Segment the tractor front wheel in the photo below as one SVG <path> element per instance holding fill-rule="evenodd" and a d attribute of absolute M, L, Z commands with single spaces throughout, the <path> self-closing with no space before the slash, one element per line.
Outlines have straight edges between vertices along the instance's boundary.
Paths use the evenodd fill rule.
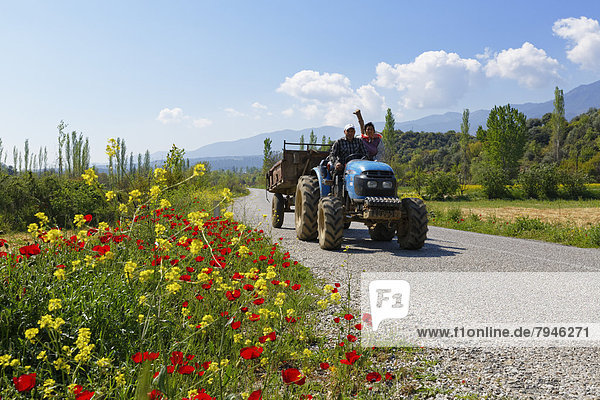
<path fill-rule="evenodd" d="M 318 210 L 318 230 L 319 244 L 322 249 L 328 250 L 339 249 L 342 243 L 343 239 L 344 218 L 342 201 L 338 198 L 333 196 L 327 196 L 320 199 Z"/>
<path fill-rule="evenodd" d="M 275 193 L 272 200 L 272 226 L 275 228 L 279 228 L 283 225 L 284 217 L 285 200 L 282 194 L 278 193 Z"/>
<path fill-rule="evenodd" d="M 398 227 L 398 242 L 401 248 L 411 250 L 416 250 L 422 248 L 427 237 L 428 225 L 427 209 L 422 199 L 415 198 L 404 198 L 402 201 L 402 206 L 406 215 L 406 222 Z"/>

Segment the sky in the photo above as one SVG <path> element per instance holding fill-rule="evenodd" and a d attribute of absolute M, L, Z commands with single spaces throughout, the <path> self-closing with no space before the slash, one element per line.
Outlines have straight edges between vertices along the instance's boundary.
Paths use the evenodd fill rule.
<path fill-rule="evenodd" d="M 93 1 L 0 1 L 0 138 L 10 166 L 14 147 L 22 150 L 26 138 L 33 153 L 46 146 L 50 165 L 56 162 L 58 123 L 64 120 L 68 132 L 76 131 L 89 138 L 92 163 L 107 163 L 105 148 L 109 138 L 124 138 L 128 153 L 166 151 L 174 144 L 189 151 L 217 141 L 234 140 L 273 131 L 355 123 L 354 110 L 360 108 L 366 121 L 383 121 L 388 107 L 398 122 L 451 111 L 487 109 L 500 104 L 550 101 L 556 86 L 566 91 L 600 79 L 600 1 L 569 1 L 399 1 L 312 0 L 302 1 Z"/>

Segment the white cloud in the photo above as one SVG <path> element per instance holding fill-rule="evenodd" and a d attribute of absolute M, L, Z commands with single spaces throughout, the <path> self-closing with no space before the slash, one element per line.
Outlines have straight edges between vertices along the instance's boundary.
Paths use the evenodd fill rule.
<path fill-rule="evenodd" d="M 343 125 L 354 119 L 352 112 L 358 108 L 362 110 L 365 117 L 380 115 L 385 109 L 385 99 L 379 95 L 373 86 L 369 85 L 362 86 L 356 90 L 352 89 L 350 80 L 342 74 L 336 73 L 322 73 L 310 70 L 302 70 L 291 77 L 287 77 L 276 91 L 287 94 L 300 100 L 303 105 L 297 108 L 308 120 L 321 117 L 324 123 L 334 125 Z M 292 108 L 282 112 L 287 116 L 291 116 L 293 112 Z"/>
<path fill-rule="evenodd" d="M 256 109 L 261 110 L 267 110 L 268 108 L 268 107 L 258 102 L 254 102 L 251 106 Z"/>
<path fill-rule="evenodd" d="M 465 59 L 454 53 L 449 53 L 442 50 L 424 52 L 412 62 L 407 64 L 397 64 L 393 66 L 381 61 L 376 68 L 377 78 L 373 81 L 376 85 L 387 88 L 394 88 L 403 93 L 402 107 L 409 108 L 426 108 L 445 107 L 453 104 L 464 95 L 476 79 L 481 75 L 481 64 L 475 59 Z"/>
<path fill-rule="evenodd" d="M 165 124 L 175 123 L 179 123 L 183 121 L 184 117 L 182 108 L 176 107 L 172 109 L 165 108 L 160 111 L 158 116 L 156 119 L 162 123 Z"/>
<path fill-rule="evenodd" d="M 491 49 L 489 47 L 485 47 L 484 52 L 481 54 L 476 54 L 476 56 L 475 57 L 480 60 L 485 61 L 489 59 L 493 56 Z"/>
<path fill-rule="evenodd" d="M 243 117 L 247 115 L 243 113 L 232 108 L 225 108 L 224 111 L 231 117 Z"/>
<path fill-rule="evenodd" d="M 212 125 L 213 122 L 211 120 L 204 118 L 197 118 L 199 119 L 195 119 L 192 121 L 192 125 L 197 128 L 204 128 L 209 126 Z"/>
<path fill-rule="evenodd" d="M 596 70 L 600 69 L 600 26 L 597 20 L 584 17 L 579 18 L 567 18 L 556 21 L 553 26 L 553 32 L 558 36 L 569 41 L 570 50 L 567 50 L 567 58 L 574 63 L 579 64 L 583 69 Z"/>
<path fill-rule="evenodd" d="M 183 110 L 178 107 L 172 108 L 174 109 L 165 108 L 160 111 L 157 120 L 164 124 L 177 124 L 185 122 L 197 128 L 203 128 L 208 126 L 212 124 L 211 120 L 204 118 L 193 118 L 184 114 Z"/>
<path fill-rule="evenodd" d="M 521 48 L 503 50 L 490 59 L 485 67 L 486 76 L 491 77 L 497 76 L 503 78 L 516 80 L 519 84 L 531 88 L 542 87 L 550 82 L 560 79 L 559 71 L 560 65 L 558 61 L 548 56 L 543 49 L 539 49 L 529 42 L 525 42 Z"/>
<path fill-rule="evenodd" d="M 289 117 L 293 116 L 295 112 L 293 108 L 289 108 L 287 109 L 282 111 L 282 115 L 286 116 L 284 117 Z"/>

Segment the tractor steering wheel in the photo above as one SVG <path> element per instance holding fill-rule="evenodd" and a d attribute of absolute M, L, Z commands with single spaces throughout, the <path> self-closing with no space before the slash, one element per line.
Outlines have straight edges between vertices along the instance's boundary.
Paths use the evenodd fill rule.
<path fill-rule="evenodd" d="M 348 155 L 345 160 L 345 163 L 347 163 L 352 160 L 357 159 L 368 159 L 368 157 L 359 153 L 353 153 L 349 155 Z"/>

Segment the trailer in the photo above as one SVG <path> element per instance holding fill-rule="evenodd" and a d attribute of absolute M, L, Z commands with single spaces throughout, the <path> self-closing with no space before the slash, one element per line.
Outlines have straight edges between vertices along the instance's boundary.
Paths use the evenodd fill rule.
<path fill-rule="evenodd" d="M 318 166 L 329 154 L 329 150 L 332 144 L 309 144 L 288 142 L 284 141 L 283 148 L 282 159 L 275 164 L 266 174 L 266 190 L 274 194 L 272 202 L 272 226 L 279 229 L 283 224 L 285 212 L 294 212 L 295 196 L 299 179 L 303 176 L 309 174 L 312 169 Z M 303 146 L 318 147 L 320 150 L 312 148 L 305 150 L 288 148 L 288 146 Z"/>

